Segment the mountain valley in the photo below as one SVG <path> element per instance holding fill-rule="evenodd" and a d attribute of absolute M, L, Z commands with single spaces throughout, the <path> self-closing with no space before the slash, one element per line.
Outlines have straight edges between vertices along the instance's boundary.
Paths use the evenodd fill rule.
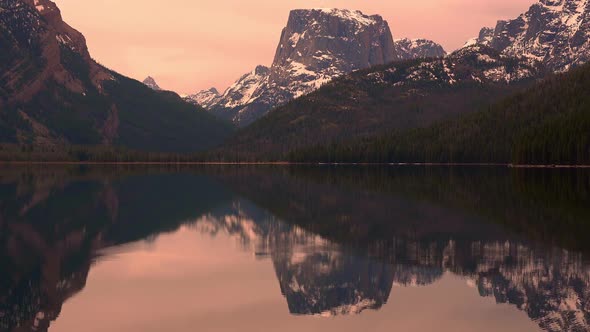
<path fill-rule="evenodd" d="M 89 54 L 84 36 L 64 22 L 56 5 L 51 0 L 0 0 L 0 44 L 2 48 L 0 66 L 0 142 L 30 146 L 52 151 L 59 150 L 68 145 L 99 145 L 120 146 L 136 150 L 187 152 L 202 150 L 216 146 L 232 132 L 231 126 L 193 105 L 186 103 L 176 93 L 153 91 L 142 84 L 110 70 L 97 63 Z"/>

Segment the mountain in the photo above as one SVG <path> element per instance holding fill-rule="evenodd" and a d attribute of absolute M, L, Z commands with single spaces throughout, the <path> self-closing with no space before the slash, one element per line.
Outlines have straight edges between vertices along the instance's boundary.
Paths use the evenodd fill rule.
<path fill-rule="evenodd" d="M 213 88 L 198 93 L 187 97 L 187 101 L 195 103 L 213 111 L 217 115 L 223 118 L 230 114 L 229 120 L 236 122 L 236 118 L 231 117 L 233 110 L 248 114 L 249 110 L 264 109 L 268 109 L 273 100 L 268 100 L 269 96 L 264 94 L 270 93 L 268 87 L 270 68 L 263 66 L 258 66 L 251 72 L 246 74 L 241 77 L 221 95 Z M 266 100 L 270 104 L 265 104 Z"/>
<path fill-rule="evenodd" d="M 590 0 L 541 0 L 531 6 L 527 12 L 512 20 L 499 21 L 495 28 L 486 28 L 482 29 L 479 36 L 469 43 L 478 43 L 492 47 L 506 55 L 513 56 L 525 56 L 542 62 L 550 69 L 557 72 L 563 72 L 574 66 L 588 62 L 590 58 Z"/>
<path fill-rule="evenodd" d="M 260 66 L 242 77 L 221 95 L 208 103 L 208 110 L 223 118 L 230 119 L 235 123 L 242 126 L 250 123 L 262 116 L 272 108 L 313 91 L 335 78 L 353 71 L 391 62 L 396 59 L 393 38 L 387 22 L 377 15 L 369 16 L 357 11 L 334 9 L 312 9 L 308 10 L 294 10 L 290 13 L 287 25 L 282 31 L 280 40 L 271 68 Z M 187 99 L 198 103 L 203 92 Z"/>
<path fill-rule="evenodd" d="M 302 151 L 292 154 L 293 161 L 304 161 L 340 162 L 344 161 L 365 162 L 433 162 L 456 163 L 492 163 L 585 165 L 590 163 L 590 80 L 590 63 L 565 73 L 551 77 L 525 91 L 496 104 L 483 111 L 424 128 L 391 134 L 366 140 L 362 142 L 351 142 L 329 147 L 325 146 Z"/>
<path fill-rule="evenodd" d="M 544 70 L 528 59 L 507 57 L 492 49 L 481 45 L 475 45 L 455 52 L 444 58 L 403 61 L 356 72 L 337 79 L 313 93 L 293 101 L 282 107 L 275 109 L 266 116 L 240 132 L 228 142 L 223 150 L 227 158 L 281 159 L 288 152 L 294 149 L 384 134 L 393 131 L 427 126 L 437 121 L 486 107 L 498 98 L 509 95 L 543 76 Z"/>
<path fill-rule="evenodd" d="M 142 82 L 144 84 L 153 90 L 159 91 L 162 90 L 157 83 L 153 77 L 149 76 Z"/>
<path fill-rule="evenodd" d="M 218 120 L 203 110 L 187 103 L 174 93 L 153 91 L 141 83 L 118 74 L 98 64 L 89 54 L 84 36 L 63 21 L 58 7 L 51 0 L 0 0 L 0 80 L 0 142 L 39 146 L 52 150 L 69 144 L 88 145 L 115 145 L 139 150 L 160 151 L 198 151 L 217 145 L 231 133 L 230 126 Z"/>
<path fill-rule="evenodd" d="M 220 94 L 216 88 L 211 88 L 208 90 L 204 90 L 197 93 L 184 97 L 187 101 L 203 107 L 206 109 L 210 108 L 213 104 L 220 96 Z"/>
<path fill-rule="evenodd" d="M 405 38 L 403 39 L 398 39 L 394 41 L 395 45 L 396 54 L 398 59 L 403 60 L 423 58 L 436 58 L 445 56 L 447 53 L 442 46 L 430 40 L 422 39 L 411 39 Z"/>
<path fill-rule="evenodd" d="M 221 95 L 214 89 L 202 91 L 184 98 L 190 102 L 202 106 L 217 115 L 231 120 L 242 127 L 265 115 L 272 108 L 283 105 L 291 100 L 314 91 L 328 82 L 347 73 L 377 65 L 386 64 L 396 60 L 437 57 L 446 55 L 444 49 L 433 41 L 422 39 L 401 39 L 394 41 L 387 23 L 378 15 L 368 16 L 356 11 L 333 9 L 313 9 L 309 10 L 295 10 L 291 12 L 287 25 L 283 30 L 273 63 L 271 67 L 259 66 L 239 79 Z"/>

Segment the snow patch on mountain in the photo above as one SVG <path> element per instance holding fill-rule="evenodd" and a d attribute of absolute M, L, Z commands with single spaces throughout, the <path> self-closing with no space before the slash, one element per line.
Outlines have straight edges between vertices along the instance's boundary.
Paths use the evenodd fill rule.
<path fill-rule="evenodd" d="M 161 89 L 154 78 L 150 76 L 148 76 L 143 82 L 143 84 L 147 86 L 153 90 L 160 91 Z"/>
<path fill-rule="evenodd" d="M 424 61 L 414 65 L 396 64 L 385 70 L 370 73 L 364 78 L 375 84 L 396 86 L 394 87 L 438 84 L 439 85 L 453 85 L 459 83 L 473 82 L 480 83 L 494 83 L 509 84 L 528 79 L 539 77 L 541 70 L 541 64 L 526 58 L 515 58 L 504 55 L 493 49 L 483 45 L 473 45 L 461 49 L 443 58 L 438 58 Z"/>
<path fill-rule="evenodd" d="M 529 10 L 513 20 L 499 21 L 495 28 L 484 28 L 476 39 L 476 43 L 489 46 L 509 56 L 525 57 L 542 62 L 552 71 L 563 72 L 570 68 L 590 61 L 590 0 L 542 0 L 532 5 Z"/>
<path fill-rule="evenodd" d="M 345 9 L 329 8 L 319 8 L 314 10 L 320 11 L 327 15 L 335 17 L 352 22 L 354 24 L 364 26 L 369 26 L 378 23 L 376 19 L 363 14 L 361 11 L 353 11 Z"/>
<path fill-rule="evenodd" d="M 204 108 L 208 108 L 221 96 L 216 88 L 209 88 L 211 89 L 201 91 L 195 94 L 190 95 L 183 97 L 187 100 L 194 104 L 200 105 Z"/>
<path fill-rule="evenodd" d="M 413 59 L 422 58 L 431 58 L 442 57 L 446 55 L 447 53 L 442 46 L 430 40 L 424 39 L 412 39 L 405 38 L 401 39 L 394 40 L 395 45 L 397 58 L 401 60 Z"/>

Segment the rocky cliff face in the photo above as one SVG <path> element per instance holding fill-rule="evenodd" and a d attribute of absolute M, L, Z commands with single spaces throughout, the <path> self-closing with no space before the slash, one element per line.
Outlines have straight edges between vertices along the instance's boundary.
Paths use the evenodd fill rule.
<path fill-rule="evenodd" d="M 142 83 L 144 84 L 153 90 L 158 91 L 162 90 L 161 89 L 154 78 L 150 76 L 148 76 Z"/>
<path fill-rule="evenodd" d="M 0 0 L 0 28 L 3 33 L 2 38 L 3 52 L 0 70 L 0 105 L 9 103 L 14 101 L 29 100 L 42 89 L 48 80 L 52 80 L 73 92 L 82 93 L 87 89 L 84 82 L 63 63 L 64 53 L 71 52 L 77 54 L 88 66 L 87 71 L 92 85 L 100 91 L 102 82 L 113 78 L 107 71 L 92 60 L 88 52 L 85 39 L 83 35 L 65 23 L 62 19 L 60 11 L 51 0 Z"/>
<path fill-rule="evenodd" d="M 395 48 L 398 59 L 402 60 L 424 58 L 436 58 L 445 56 L 447 53 L 442 46 L 430 40 L 424 39 L 411 39 L 406 38 L 395 40 Z"/>
<path fill-rule="evenodd" d="M 309 92 L 332 78 L 352 71 L 390 62 L 396 59 L 392 35 L 388 25 L 380 16 L 367 16 L 358 11 L 318 9 L 320 10 L 296 10 L 291 12 L 287 27 L 283 30 L 270 75 L 270 82 L 286 87 L 296 97 Z"/>
<path fill-rule="evenodd" d="M 495 28 L 483 28 L 478 37 L 471 41 L 471 43 L 479 43 L 492 47 L 506 55 L 513 56 L 524 56 L 544 63 L 549 69 L 559 72 L 567 71 L 570 67 L 585 63 L 590 60 L 590 0 L 542 0 L 530 7 L 527 12 L 512 20 L 499 21 Z"/>
<path fill-rule="evenodd" d="M 219 116 L 230 119 L 240 125 L 248 124 L 260 117 L 272 108 L 317 89 L 334 78 L 356 70 L 390 62 L 396 59 L 394 42 L 388 24 L 379 16 L 368 16 L 358 11 L 331 9 L 313 9 L 311 10 L 295 10 L 290 13 L 287 25 L 283 30 L 273 63 L 270 68 L 260 66 L 250 73 L 243 76 L 223 94 L 216 97 L 205 91 L 189 97 L 188 100 L 201 104 Z"/>

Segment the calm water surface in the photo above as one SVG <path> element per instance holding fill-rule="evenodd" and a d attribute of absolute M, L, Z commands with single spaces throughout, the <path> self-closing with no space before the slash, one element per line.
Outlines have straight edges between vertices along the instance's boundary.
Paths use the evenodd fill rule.
<path fill-rule="evenodd" d="M 18 167 L 0 167 L 0 331 L 454 331 L 590 331 L 590 170 L 513 170 L 498 168 L 411 168 L 237 167 L 199 167 L 178 169 Z"/>

